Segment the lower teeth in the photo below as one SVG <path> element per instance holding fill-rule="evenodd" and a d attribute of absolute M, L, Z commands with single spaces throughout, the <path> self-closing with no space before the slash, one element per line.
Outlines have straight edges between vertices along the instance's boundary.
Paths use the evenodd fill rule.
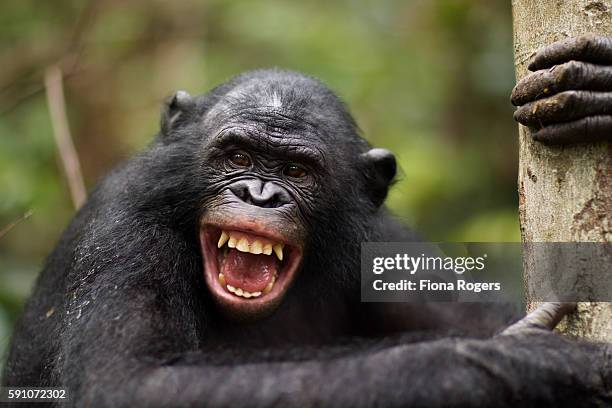
<path fill-rule="evenodd" d="M 218 276 L 219 282 L 222 286 L 226 288 L 229 292 L 237 296 L 247 298 L 247 299 L 253 297 L 258 297 L 262 295 L 262 291 L 258 291 L 250 293 L 240 288 L 236 288 L 230 285 L 227 285 L 224 275 L 221 272 Z M 274 284 L 276 279 L 274 278 L 266 287 L 263 292 L 264 295 L 270 292 Z"/>
<path fill-rule="evenodd" d="M 272 289 L 275 283 L 276 278 L 274 277 L 273 277 L 271 282 L 264 288 L 263 292 L 264 294 L 268 294 Z"/>

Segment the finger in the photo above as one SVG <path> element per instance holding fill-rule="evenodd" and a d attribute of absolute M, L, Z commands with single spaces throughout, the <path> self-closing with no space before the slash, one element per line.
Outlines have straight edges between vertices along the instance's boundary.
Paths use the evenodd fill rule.
<path fill-rule="evenodd" d="M 531 133 L 533 139 L 548 145 L 562 145 L 573 144 L 606 140 L 612 140 L 612 115 L 599 115 L 586 117 L 575 121 L 550 125 Z"/>
<path fill-rule="evenodd" d="M 524 125 L 541 128 L 547 125 L 562 122 L 568 122 L 589 116 L 600 115 L 612 115 L 612 92 L 572 91 L 565 91 L 550 97 L 534 101 L 526 104 L 517 109 L 514 115 L 515 120 Z"/>
<path fill-rule="evenodd" d="M 509 335 L 516 334 L 527 331 L 531 329 L 537 329 L 550 330 L 554 329 L 561 319 L 570 312 L 574 311 L 576 307 L 576 303 L 570 302 L 549 302 L 542 304 L 522 319 L 504 330 L 500 335 Z"/>
<path fill-rule="evenodd" d="M 588 62 L 597 64 L 608 65 L 612 64 L 612 37 L 598 36 L 591 34 L 565 39 L 551 44 L 538 51 L 527 68 L 532 71 L 548 68 L 552 66 L 572 60 Z"/>
<path fill-rule="evenodd" d="M 572 61 L 556 66 L 550 69 L 537 71 L 521 79 L 512 91 L 511 100 L 514 105 L 518 106 L 534 100 L 550 96 L 563 91 L 572 90 L 612 91 L 612 66 L 605 66 L 575 61 Z"/>

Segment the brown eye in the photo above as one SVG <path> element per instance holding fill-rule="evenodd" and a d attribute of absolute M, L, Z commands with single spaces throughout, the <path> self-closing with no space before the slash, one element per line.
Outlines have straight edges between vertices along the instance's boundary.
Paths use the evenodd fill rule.
<path fill-rule="evenodd" d="M 234 152 L 236 153 L 232 153 L 230 157 L 230 161 L 234 164 L 241 167 L 246 167 L 250 166 L 251 162 L 249 156 L 243 153 L 239 152 Z"/>
<path fill-rule="evenodd" d="M 305 169 L 298 165 L 292 164 L 290 165 L 289 165 L 285 168 L 284 173 L 288 176 L 294 178 L 301 178 L 305 176 L 307 174 Z"/>

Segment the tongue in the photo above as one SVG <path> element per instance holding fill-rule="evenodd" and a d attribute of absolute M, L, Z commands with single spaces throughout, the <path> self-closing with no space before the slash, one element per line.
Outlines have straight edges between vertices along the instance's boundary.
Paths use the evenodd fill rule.
<path fill-rule="evenodd" d="M 251 292 L 263 291 L 267 284 L 272 281 L 272 278 L 278 274 L 278 265 L 275 257 L 267 255 L 256 255 L 248 253 L 244 253 L 234 249 L 230 249 L 223 262 L 221 271 L 224 275 L 226 284 Z"/>

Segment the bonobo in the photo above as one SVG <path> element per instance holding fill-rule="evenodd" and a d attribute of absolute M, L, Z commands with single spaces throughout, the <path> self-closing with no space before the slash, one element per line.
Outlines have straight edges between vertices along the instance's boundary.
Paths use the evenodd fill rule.
<path fill-rule="evenodd" d="M 178 91 L 163 107 L 160 133 L 146 150 L 114 171 L 98 186 L 67 229 L 45 266 L 15 332 L 3 379 L 3 385 L 67 387 L 71 406 L 151 407 L 172 406 L 448 406 L 484 407 L 608 405 L 612 400 L 611 350 L 608 345 L 573 342 L 549 332 L 570 306 L 548 303 L 518 322 L 512 311 L 500 306 L 469 304 L 390 304 L 360 302 L 359 262 L 361 241 L 408 241 L 415 237 L 385 212 L 383 203 L 396 172 L 396 161 L 390 151 L 370 147 L 358 134 L 357 126 L 339 99 L 317 79 L 277 69 L 245 73 L 199 97 Z M 536 56 L 534 68 L 546 68 L 518 84 L 514 101 L 525 105 L 517 115 L 525 123 L 545 126 L 535 137 L 550 142 L 577 142 L 611 134 L 610 69 L 612 46 L 610 39 L 588 38 L 550 46 Z M 552 97 L 560 108 L 533 112 L 542 96 Z"/>

